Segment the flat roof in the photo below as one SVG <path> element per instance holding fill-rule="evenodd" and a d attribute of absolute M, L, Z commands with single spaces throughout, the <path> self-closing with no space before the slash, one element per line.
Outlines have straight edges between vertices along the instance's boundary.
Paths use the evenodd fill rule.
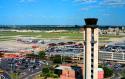
<path fill-rule="evenodd" d="M 56 69 L 63 70 L 67 69 L 68 70 L 74 70 L 69 66 L 61 66 L 54 68 Z M 98 71 L 103 71 L 103 68 L 98 68 Z"/>

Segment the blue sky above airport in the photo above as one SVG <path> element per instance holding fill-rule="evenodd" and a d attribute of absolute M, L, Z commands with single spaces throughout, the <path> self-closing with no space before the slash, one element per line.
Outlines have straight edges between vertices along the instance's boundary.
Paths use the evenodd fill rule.
<path fill-rule="evenodd" d="M 44 25 L 83 25 L 84 23 L 84 18 L 98 18 L 99 20 L 98 24 L 101 25 L 125 25 L 125 0 L 0 0 L 0 24 L 15 24 L 19 25 L 24 24 L 22 25 L 29 24 L 38 25 L 36 24 Z"/>

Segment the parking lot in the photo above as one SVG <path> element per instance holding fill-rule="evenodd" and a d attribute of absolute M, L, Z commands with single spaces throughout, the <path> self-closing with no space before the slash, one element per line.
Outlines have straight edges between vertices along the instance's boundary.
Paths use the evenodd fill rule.
<path fill-rule="evenodd" d="M 18 79 L 24 79 L 28 77 L 28 76 L 36 73 L 40 71 L 41 71 L 44 66 L 45 63 L 38 59 L 34 59 L 25 58 L 21 59 L 1 59 L 0 67 L 1 69 L 6 71 L 6 73 L 10 74 L 15 73 L 18 75 L 16 76 L 20 78 Z"/>

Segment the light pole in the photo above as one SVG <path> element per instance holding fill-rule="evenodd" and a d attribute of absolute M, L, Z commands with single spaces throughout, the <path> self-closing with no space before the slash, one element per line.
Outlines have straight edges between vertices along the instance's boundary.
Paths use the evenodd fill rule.
<path fill-rule="evenodd" d="M 12 63 L 10 64 L 11 68 L 11 79 L 13 76 L 13 67 L 12 69 L 13 65 Z"/>
<path fill-rule="evenodd" d="M 61 55 L 61 61 L 63 64 L 62 53 Z"/>

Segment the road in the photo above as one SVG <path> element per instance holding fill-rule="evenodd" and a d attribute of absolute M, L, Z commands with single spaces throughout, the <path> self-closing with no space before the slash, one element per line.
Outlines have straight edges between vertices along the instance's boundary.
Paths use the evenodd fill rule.
<path fill-rule="evenodd" d="M 41 73 L 41 71 L 34 73 L 26 77 L 25 79 L 30 79 L 35 78 L 33 77 Z"/>
<path fill-rule="evenodd" d="M 29 69 L 24 70 L 23 73 L 26 73 L 19 78 L 21 79 L 33 79 L 34 76 L 39 74 L 46 65 L 44 64 L 40 64 L 42 65 L 38 67 L 32 71 L 31 69 L 29 72 Z M 48 61 L 46 61 L 50 64 L 52 62 Z"/>
<path fill-rule="evenodd" d="M 36 69 L 28 71 L 30 70 L 28 69 L 24 70 L 22 73 L 22 75 L 20 75 L 20 79 L 32 79 L 32 77 L 36 75 L 40 72 L 41 72 L 41 71 L 44 66 L 43 64 L 41 67 L 37 67 Z"/>
<path fill-rule="evenodd" d="M 119 73 L 115 73 L 114 75 L 115 76 L 110 79 L 121 79 Z"/>
<path fill-rule="evenodd" d="M 121 66 L 117 66 L 115 67 L 113 73 L 114 71 L 114 76 L 110 79 L 121 79 L 121 75 L 120 74 L 123 69 L 124 68 L 119 67 Z"/>

